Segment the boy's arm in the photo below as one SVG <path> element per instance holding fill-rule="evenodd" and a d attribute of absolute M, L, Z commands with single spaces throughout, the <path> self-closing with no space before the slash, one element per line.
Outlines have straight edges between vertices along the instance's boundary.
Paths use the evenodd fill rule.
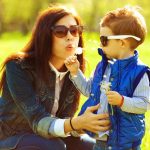
<path fill-rule="evenodd" d="M 67 68 L 70 72 L 70 78 L 71 80 L 79 91 L 84 95 L 88 97 L 90 96 L 91 87 L 92 79 L 91 77 L 88 81 L 85 77 L 79 68 L 79 64 L 80 66 L 78 59 L 77 61 L 77 56 L 69 56 L 64 62 Z"/>
<path fill-rule="evenodd" d="M 128 112 L 131 113 L 141 114 L 146 112 L 149 108 L 150 110 L 150 90 L 149 81 L 147 73 L 145 73 L 143 77 L 142 77 L 133 94 L 133 97 L 132 98 L 124 96 L 124 101 L 122 106 L 121 107 L 122 111 Z"/>
<path fill-rule="evenodd" d="M 79 91 L 85 96 L 89 97 L 90 95 L 91 90 L 91 86 L 93 78 L 92 77 L 88 79 L 86 79 L 86 78 L 83 74 L 81 70 L 78 70 L 77 75 L 73 76 L 70 75 L 70 79 Z"/>

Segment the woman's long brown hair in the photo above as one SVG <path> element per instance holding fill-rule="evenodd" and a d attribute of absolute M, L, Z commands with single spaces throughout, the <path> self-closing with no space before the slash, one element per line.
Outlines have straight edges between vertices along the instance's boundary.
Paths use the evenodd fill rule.
<path fill-rule="evenodd" d="M 58 6 L 57 8 L 56 6 L 48 9 L 41 13 L 38 17 L 32 32 L 32 35 L 30 40 L 27 44 L 23 49 L 22 52 L 24 53 L 20 54 L 21 53 L 14 54 L 9 57 L 4 61 L 3 66 L 1 70 L 2 71 L 2 75 L 0 83 L 0 92 L 3 88 L 4 84 L 6 80 L 6 74 L 5 65 L 10 61 L 16 59 L 22 58 L 26 58 L 32 62 L 34 64 L 36 72 L 39 77 L 46 82 L 48 81 L 49 59 L 51 55 L 52 49 L 53 40 L 52 37 L 52 32 L 51 27 L 55 25 L 57 21 L 64 17 L 64 16 L 71 15 L 75 18 L 76 22 L 80 25 L 81 23 L 80 19 L 72 13 L 64 8 Z M 85 67 L 85 62 L 83 56 L 83 54 L 79 55 L 77 57 L 80 63 L 80 68 L 83 72 Z M 79 47 L 83 47 L 83 43 L 82 34 L 79 39 Z"/>

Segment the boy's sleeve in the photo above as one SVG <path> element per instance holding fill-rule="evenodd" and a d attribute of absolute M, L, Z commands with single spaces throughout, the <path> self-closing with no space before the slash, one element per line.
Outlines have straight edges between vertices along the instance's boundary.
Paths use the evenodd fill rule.
<path fill-rule="evenodd" d="M 145 113 L 149 108 L 150 110 L 150 92 L 149 79 L 147 73 L 145 73 L 143 77 L 142 77 L 133 94 L 133 97 L 132 98 L 124 96 L 124 102 L 121 108 L 122 110 L 123 111 L 131 113 L 141 114 Z"/>
<path fill-rule="evenodd" d="M 91 90 L 91 86 L 93 78 L 94 77 L 92 77 L 88 79 L 86 79 L 82 72 L 80 71 L 82 70 L 79 70 L 76 76 L 71 76 L 70 74 L 70 79 L 78 90 L 80 91 L 78 92 L 81 92 L 84 96 L 89 97 L 90 95 Z"/>

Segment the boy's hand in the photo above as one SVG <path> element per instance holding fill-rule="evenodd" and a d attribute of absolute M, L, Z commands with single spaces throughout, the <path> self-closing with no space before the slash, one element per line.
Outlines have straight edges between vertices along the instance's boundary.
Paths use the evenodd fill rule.
<path fill-rule="evenodd" d="M 77 75 L 77 74 L 79 67 L 79 61 L 77 60 L 77 56 L 70 56 L 67 58 L 66 59 L 64 62 L 68 70 L 70 71 L 72 77 L 73 76 Z"/>
<path fill-rule="evenodd" d="M 106 92 L 106 94 L 108 101 L 109 104 L 114 105 L 120 106 L 122 103 L 122 94 L 121 96 L 118 92 L 114 91 L 110 91 Z"/>

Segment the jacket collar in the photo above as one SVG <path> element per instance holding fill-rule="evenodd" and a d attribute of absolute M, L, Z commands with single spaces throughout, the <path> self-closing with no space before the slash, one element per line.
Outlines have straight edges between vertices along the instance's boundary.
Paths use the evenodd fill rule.
<path fill-rule="evenodd" d="M 63 78 L 64 78 L 68 71 L 63 72 L 59 72 L 50 62 L 49 64 L 50 66 L 52 71 L 54 71 L 56 75 L 56 78 L 60 78 L 61 81 Z"/>
<path fill-rule="evenodd" d="M 114 68 L 116 65 L 118 69 L 119 66 L 120 69 L 124 69 L 131 64 L 136 63 L 137 63 L 138 59 L 138 53 L 135 49 L 134 54 L 134 56 L 128 57 L 130 58 L 122 59 L 114 59 L 111 61 L 110 62 L 114 62 L 109 64 L 112 65 L 110 66 Z M 105 54 L 104 54 L 102 49 L 100 48 L 98 48 L 98 52 L 100 56 L 101 55 L 102 57 L 102 61 L 107 62 L 109 62 L 109 60 L 107 58 Z"/>

